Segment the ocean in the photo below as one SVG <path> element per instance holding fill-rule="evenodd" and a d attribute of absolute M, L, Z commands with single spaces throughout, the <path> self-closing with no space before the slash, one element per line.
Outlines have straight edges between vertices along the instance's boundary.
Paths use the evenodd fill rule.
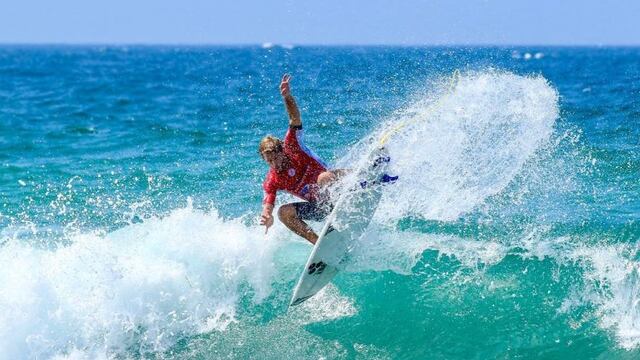
<path fill-rule="evenodd" d="M 640 48 L 588 47 L 491 47 L 93 46 L 1 45 L 0 58 L 0 359 L 637 359 L 640 354 Z M 386 189 L 372 222 L 331 285 L 303 305 L 287 309 L 292 290 L 312 247 L 277 221 L 267 234 L 258 223 L 266 165 L 256 152 L 264 134 L 285 135 L 288 119 L 277 87 L 284 72 L 292 75 L 291 87 L 301 109 L 306 144 L 334 168 L 353 168 L 384 133 L 403 124 L 389 139 L 390 171 L 400 179 Z M 278 205 L 296 200 L 291 195 L 280 193 Z"/>

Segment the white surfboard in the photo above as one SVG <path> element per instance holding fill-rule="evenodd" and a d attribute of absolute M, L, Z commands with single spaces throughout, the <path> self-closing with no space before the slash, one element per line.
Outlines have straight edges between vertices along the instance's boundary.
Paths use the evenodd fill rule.
<path fill-rule="evenodd" d="M 339 265 L 347 259 L 353 245 L 362 235 L 370 223 L 382 195 L 382 185 L 390 180 L 385 172 L 390 160 L 385 148 L 378 148 L 371 153 L 368 161 L 369 165 L 360 170 L 357 175 L 358 182 L 340 196 L 325 223 L 296 286 L 294 290 L 290 306 L 298 305 L 311 297 L 328 284 L 338 271 Z"/>

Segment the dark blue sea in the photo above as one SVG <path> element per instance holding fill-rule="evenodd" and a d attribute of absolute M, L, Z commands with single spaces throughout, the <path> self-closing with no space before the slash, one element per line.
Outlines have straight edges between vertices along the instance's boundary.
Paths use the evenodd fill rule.
<path fill-rule="evenodd" d="M 0 359 L 637 359 L 640 355 L 640 48 L 501 47 L 354 47 L 4 46 L 0 46 Z M 284 135 L 288 120 L 277 86 L 284 72 L 292 75 L 291 88 L 301 109 L 306 144 L 333 167 L 350 168 L 363 159 L 380 136 L 389 132 L 390 171 L 400 179 L 386 190 L 371 224 L 330 286 L 304 304 L 288 309 L 291 293 L 312 246 L 289 232 L 278 220 L 266 235 L 258 223 L 266 165 L 257 153 L 258 142 L 265 134 Z M 277 205 L 296 200 L 281 193 Z"/>

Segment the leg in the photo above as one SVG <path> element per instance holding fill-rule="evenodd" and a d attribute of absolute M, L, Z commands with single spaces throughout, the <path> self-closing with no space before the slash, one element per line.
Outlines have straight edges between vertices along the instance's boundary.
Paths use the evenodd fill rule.
<path fill-rule="evenodd" d="M 317 241 L 318 237 L 312 229 L 303 221 L 298 217 L 295 205 L 293 204 L 287 204 L 280 207 L 278 211 L 278 216 L 281 222 L 282 222 L 291 230 L 298 235 L 304 238 L 312 244 L 313 244 Z"/>
<path fill-rule="evenodd" d="M 317 181 L 318 186 L 323 187 L 325 187 L 332 184 L 332 183 L 336 181 L 347 173 L 347 170 L 343 169 L 334 169 L 336 170 L 331 170 L 323 172 L 318 176 Z"/>
<path fill-rule="evenodd" d="M 330 202 L 331 198 L 329 188 L 348 172 L 347 170 L 341 169 L 337 169 L 335 170 L 331 170 L 320 173 L 316 181 L 318 188 L 318 200 L 322 202 Z"/>

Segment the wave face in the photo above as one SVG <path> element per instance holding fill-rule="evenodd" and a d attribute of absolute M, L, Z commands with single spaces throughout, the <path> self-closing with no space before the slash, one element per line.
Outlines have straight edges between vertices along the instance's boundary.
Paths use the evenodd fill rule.
<path fill-rule="evenodd" d="M 0 258 L 0 359 L 223 358 L 340 358 L 384 359 L 407 358 L 634 358 L 640 355 L 640 256 L 638 252 L 640 201 L 638 129 L 634 121 L 640 109 L 632 94 L 639 92 L 636 49 L 282 48 L 182 48 L 0 47 Z M 256 154 L 257 142 L 266 133 L 282 134 L 287 126 L 276 84 L 284 70 L 294 73 L 292 86 L 302 110 L 307 145 L 336 168 L 358 168 L 383 134 L 393 134 L 385 144 L 393 160 L 389 171 L 400 179 L 387 187 L 369 229 L 354 245 L 341 273 L 325 290 L 300 306 L 288 309 L 291 292 L 311 248 L 278 222 L 267 233 L 257 224 L 265 166 Z M 623 73 L 611 72 L 611 58 L 627 70 Z M 577 69 L 591 69 L 587 78 L 575 77 Z M 279 205 L 295 199 L 279 194 Z"/>

